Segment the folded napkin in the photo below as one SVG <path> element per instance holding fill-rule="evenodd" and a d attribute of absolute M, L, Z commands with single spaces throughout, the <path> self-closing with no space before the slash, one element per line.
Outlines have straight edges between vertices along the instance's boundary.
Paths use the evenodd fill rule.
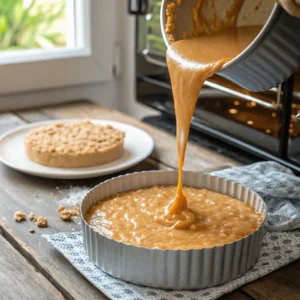
<path fill-rule="evenodd" d="M 52 235 L 44 235 L 42 236 L 67 258 L 75 268 L 95 286 L 111 299 L 138 300 L 147 300 L 154 299 L 169 300 L 178 298 L 184 300 L 212 300 L 232 291 L 245 284 L 255 280 L 299 258 L 300 258 L 300 228 L 300 208 L 299 202 L 300 194 L 300 179 L 294 176 L 292 171 L 274 162 L 263 162 L 247 166 L 232 168 L 212 173 L 215 175 L 221 176 L 243 184 L 253 189 L 261 195 L 267 203 L 269 211 L 269 216 L 265 226 L 270 230 L 266 233 L 263 241 L 260 258 L 253 268 L 244 275 L 228 283 L 216 287 L 192 291 L 170 291 L 139 286 L 122 281 L 114 278 L 100 270 L 89 258 L 84 250 L 81 232 L 71 233 L 60 233 Z"/>
<path fill-rule="evenodd" d="M 267 204 L 268 210 L 268 218 L 265 225 L 268 230 L 277 230 L 286 231 L 300 228 L 300 178 L 295 176 L 291 170 L 274 162 L 262 162 L 242 167 L 235 167 L 211 173 L 213 175 L 221 176 L 233 181 L 238 182 L 256 191 L 264 200 Z"/>

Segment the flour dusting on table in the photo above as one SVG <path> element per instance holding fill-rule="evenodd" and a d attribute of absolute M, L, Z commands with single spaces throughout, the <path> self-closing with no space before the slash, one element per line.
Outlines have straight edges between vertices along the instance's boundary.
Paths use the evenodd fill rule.
<path fill-rule="evenodd" d="M 81 203 L 85 195 L 90 191 L 91 187 L 85 186 L 79 186 L 67 185 L 62 187 L 56 186 L 56 190 L 63 195 L 63 199 L 58 200 L 59 204 L 68 207 L 79 206 Z"/>

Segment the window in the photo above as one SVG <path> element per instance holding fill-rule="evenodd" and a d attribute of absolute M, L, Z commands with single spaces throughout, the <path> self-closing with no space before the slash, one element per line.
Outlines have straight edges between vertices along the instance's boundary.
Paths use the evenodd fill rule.
<path fill-rule="evenodd" d="M 116 8 L 114 1 L 105 0 L 0 0 L 0 94 L 15 92 L 38 90 L 80 84 L 112 80 L 112 70 L 114 47 L 114 12 Z"/>
<path fill-rule="evenodd" d="M 1 13 L 0 18 L 0 55 L 12 51 L 37 48 L 47 49 L 57 47 L 72 47 L 74 43 L 74 34 L 72 20 L 72 7 L 69 6 L 74 1 L 58 0 L 10 0 L 0 2 L 0 9 Z"/>

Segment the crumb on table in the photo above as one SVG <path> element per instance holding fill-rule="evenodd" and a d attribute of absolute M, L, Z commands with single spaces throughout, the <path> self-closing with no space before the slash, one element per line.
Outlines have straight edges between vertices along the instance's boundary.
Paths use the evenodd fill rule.
<path fill-rule="evenodd" d="M 80 207 L 78 206 L 76 206 L 70 209 L 67 209 L 65 208 L 61 210 L 57 210 L 60 212 L 60 218 L 64 221 L 71 221 L 73 216 L 79 216 L 80 214 Z"/>
<path fill-rule="evenodd" d="M 24 212 L 18 211 L 14 213 L 14 218 L 16 222 L 20 222 L 26 219 L 26 214 Z"/>
<path fill-rule="evenodd" d="M 60 214 L 60 218 L 64 221 L 70 221 L 72 220 L 72 216 L 70 212 L 68 212 L 70 211 L 65 209 L 61 211 Z"/>
<path fill-rule="evenodd" d="M 57 211 L 60 212 L 64 210 L 65 208 L 65 207 L 61 205 L 61 206 L 58 207 Z"/>
<path fill-rule="evenodd" d="M 80 207 L 79 206 L 75 206 L 74 208 L 73 206 L 73 209 L 78 211 L 78 215 L 80 215 Z"/>
<path fill-rule="evenodd" d="M 30 229 L 29 232 L 31 233 L 35 233 L 35 230 L 34 229 Z"/>
<path fill-rule="evenodd" d="M 38 227 L 47 227 L 47 219 L 45 217 L 41 216 L 39 217 L 38 217 L 35 223 L 36 223 Z"/>
<path fill-rule="evenodd" d="M 80 214 L 80 208 L 78 207 L 74 207 L 70 210 L 69 210 L 72 216 L 79 216 Z"/>
<path fill-rule="evenodd" d="M 37 216 L 31 212 L 28 216 L 31 221 L 36 222 L 37 220 Z"/>

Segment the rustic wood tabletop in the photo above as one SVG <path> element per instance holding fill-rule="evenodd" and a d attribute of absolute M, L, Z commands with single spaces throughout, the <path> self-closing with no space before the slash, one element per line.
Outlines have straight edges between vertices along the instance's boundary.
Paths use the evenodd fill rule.
<path fill-rule="evenodd" d="M 57 251 L 49 244 L 41 238 L 41 234 L 76 231 L 81 230 L 78 222 L 69 223 L 59 220 L 57 210 L 58 204 L 57 200 L 62 197 L 57 187 L 70 184 L 77 187 L 86 186 L 92 187 L 110 176 L 81 180 L 57 180 L 34 177 L 13 170 L 0 163 L 0 299 L 6 300 L 27 299 L 107 299 L 101 292 L 92 285 Z M 177 157 L 175 143 L 175 137 L 162 130 L 153 127 L 117 111 L 110 109 L 85 101 L 81 101 L 63 105 L 5 113 L 0 114 L 0 133 L 16 127 L 23 124 L 54 119 L 69 118 L 93 118 L 114 120 L 134 125 L 146 131 L 155 139 L 155 149 L 149 158 L 132 168 L 121 173 L 144 170 L 165 169 L 177 169 Z M 220 298 L 229 300 L 272 299 L 300 299 L 300 260 L 297 261 Z M 238 164 L 236 162 L 211 151 L 189 143 L 186 158 L 185 170 L 206 171 L 224 168 Z M 46 228 L 35 228 L 36 233 L 30 233 L 29 229 L 33 226 L 27 221 L 20 223 L 14 221 L 13 216 L 16 211 L 34 212 L 47 218 L 50 225 Z"/>

